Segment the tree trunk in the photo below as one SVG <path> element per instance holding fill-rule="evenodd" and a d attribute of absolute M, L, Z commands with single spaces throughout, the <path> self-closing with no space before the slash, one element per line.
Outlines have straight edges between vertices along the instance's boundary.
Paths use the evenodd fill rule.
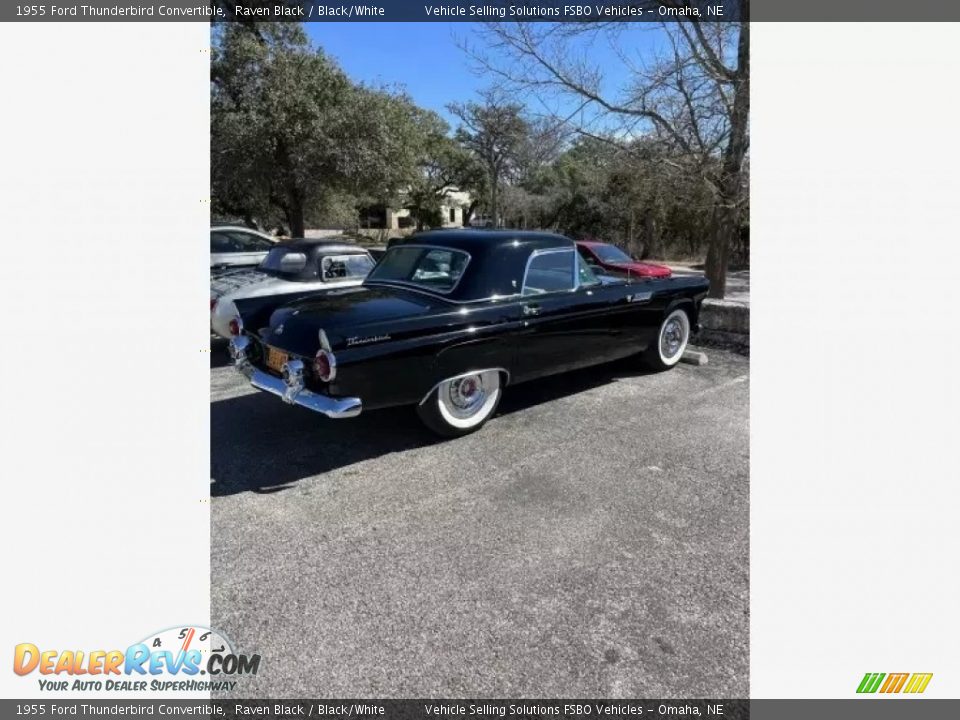
<path fill-rule="evenodd" d="M 498 179 L 495 175 L 491 177 L 491 217 L 493 225 L 493 228 L 499 228 L 500 213 L 498 195 Z"/>
<path fill-rule="evenodd" d="M 646 259 L 652 257 L 658 257 L 660 253 L 656 225 L 652 210 L 646 209 L 643 215 L 643 225 L 644 247 L 641 259 Z"/>
<path fill-rule="evenodd" d="M 734 99 L 730 122 L 730 137 L 723 153 L 721 172 L 719 182 L 716 212 L 716 228 L 712 234 L 706 261 L 706 274 L 711 283 L 709 297 L 721 298 L 725 297 L 727 269 L 730 249 L 739 230 L 740 209 L 742 192 L 742 170 L 747 148 L 747 133 L 749 117 L 749 22 L 741 21 L 739 30 L 737 78 L 734 82 Z M 749 9 L 746 0 L 741 0 L 741 11 Z"/>
<path fill-rule="evenodd" d="M 286 215 L 288 223 L 290 227 L 290 236 L 294 238 L 300 238 L 305 237 L 305 217 L 303 204 L 298 202 L 293 202 L 286 210 Z"/>
<path fill-rule="evenodd" d="M 727 267 L 731 237 L 730 231 L 732 219 L 730 209 L 721 203 L 717 207 L 714 214 L 705 266 L 705 274 L 710 282 L 709 297 L 721 299 L 725 296 Z"/>
<path fill-rule="evenodd" d="M 470 205 L 464 209 L 462 220 L 462 224 L 464 227 L 468 227 L 475 211 L 480 201 L 476 199 L 471 201 Z"/>

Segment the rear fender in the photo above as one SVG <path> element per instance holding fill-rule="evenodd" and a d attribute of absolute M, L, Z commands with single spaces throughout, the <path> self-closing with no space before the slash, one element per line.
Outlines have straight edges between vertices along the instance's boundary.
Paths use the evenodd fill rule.
<path fill-rule="evenodd" d="M 699 292 L 691 296 L 687 296 L 674 298 L 669 302 L 664 312 L 664 318 L 676 309 L 682 309 L 689 315 L 691 326 L 691 331 L 695 333 L 699 326 L 699 315 L 703 299 L 707 293 L 705 291 L 701 293 Z"/>

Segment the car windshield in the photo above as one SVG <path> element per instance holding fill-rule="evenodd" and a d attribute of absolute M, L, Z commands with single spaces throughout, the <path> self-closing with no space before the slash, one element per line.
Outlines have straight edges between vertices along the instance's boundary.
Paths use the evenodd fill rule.
<path fill-rule="evenodd" d="M 365 278 L 375 264 L 371 257 L 365 254 L 354 254 L 323 257 L 320 264 L 322 273 L 321 277 L 325 281 L 333 281 L 352 278 Z"/>
<path fill-rule="evenodd" d="M 392 282 L 415 285 L 438 292 L 445 293 L 454 289 L 471 257 L 463 251 L 445 248 L 401 245 L 390 248 L 366 279 L 370 281 Z"/>
<path fill-rule="evenodd" d="M 622 250 L 614 245 L 595 245 L 591 247 L 593 251 L 603 262 L 616 263 L 633 262 L 632 258 Z"/>

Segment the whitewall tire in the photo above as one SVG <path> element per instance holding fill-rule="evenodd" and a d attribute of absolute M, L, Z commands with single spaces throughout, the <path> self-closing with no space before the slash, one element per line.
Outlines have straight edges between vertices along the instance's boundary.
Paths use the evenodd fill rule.
<path fill-rule="evenodd" d="M 644 356 L 648 365 L 657 370 L 666 370 L 676 365 L 681 359 L 689 341 L 691 325 L 689 315 L 682 309 L 675 309 L 666 316 L 660 326 L 655 341 L 648 349 Z"/>
<path fill-rule="evenodd" d="M 501 396 L 500 372 L 496 370 L 487 370 L 455 377 L 441 382 L 417 408 L 418 414 L 426 426 L 438 434 L 447 437 L 454 437 L 467 434 L 478 429 L 493 416 Z"/>

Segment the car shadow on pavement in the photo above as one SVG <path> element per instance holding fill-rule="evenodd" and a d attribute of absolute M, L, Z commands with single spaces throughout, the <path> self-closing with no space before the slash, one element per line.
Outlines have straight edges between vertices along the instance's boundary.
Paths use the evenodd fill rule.
<path fill-rule="evenodd" d="M 638 377 L 651 374 L 651 370 L 645 368 L 636 356 L 601 365 L 581 369 L 506 388 L 496 415 L 506 415 L 527 409 L 531 407 L 590 390 L 626 377 Z"/>
<path fill-rule="evenodd" d="M 288 489 L 300 480 L 381 456 L 443 442 L 420 423 L 412 406 L 373 411 L 348 420 L 330 420 L 305 409 L 286 405 L 276 398 L 259 392 L 213 402 L 211 406 L 211 496 L 220 497 L 244 492 L 271 493 Z M 497 412 L 498 416 L 511 414 L 548 402 L 592 389 L 624 377 L 648 374 L 634 358 L 601 366 L 579 370 L 507 388 Z"/>
<path fill-rule="evenodd" d="M 411 449 L 435 442 L 432 434 L 419 423 L 408 407 L 366 413 L 350 420 L 330 420 L 303 408 L 286 405 L 275 397 L 258 392 L 211 403 L 211 495 L 217 497 L 248 491 L 265 493 L 283 490 L 299 480 L 394 452 Z"/>

